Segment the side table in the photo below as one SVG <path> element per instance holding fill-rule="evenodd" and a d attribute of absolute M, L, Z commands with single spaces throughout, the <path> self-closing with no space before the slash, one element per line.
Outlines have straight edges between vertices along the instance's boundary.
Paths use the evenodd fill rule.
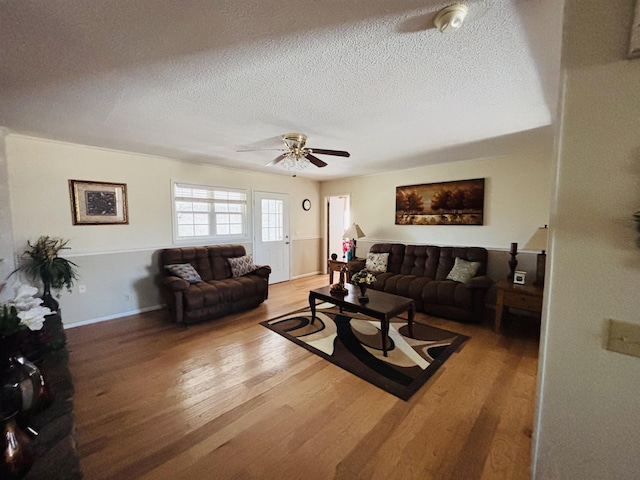
<path fill-rule="evenodd" d="M 494 328 L 496 332 L 500 332 L 504 307 L 510 307 L 533 312 L 540 314 L 542 310 L 543 296 L 543 288 L 532 285 L 525 285 L 515 284 L 509 280 L 502 280 L 496 283 L 497 293 L 497 299 Z"/>
<path fill-rule="evenodd" d="M 347 261 L 343 261 L 328 259 L 328 265 L 330 285 L 334 284 L 333 283 L 333 276 L 334 272 L 340 272 L 342 267 L 347 265 Z M 346 282 L 350 282 L 350 274 L 347 272 L 345 280 Z"/>

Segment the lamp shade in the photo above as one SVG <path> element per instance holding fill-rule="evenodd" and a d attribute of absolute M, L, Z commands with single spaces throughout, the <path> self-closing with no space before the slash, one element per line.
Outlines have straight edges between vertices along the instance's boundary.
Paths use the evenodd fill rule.
<path fill-rule="evenodd" d="M 366 236 L 365 234 L 357 224 L 353 223 L 343 234 L 343 238 L 358 239 Z"/>
<path fill-rule="evenodd" d="M 548 233 L 548 229 L 546 225 L 543 227 L 538 228 L 534 234 L 524 247 L 525 250 L 541 251 L 543 252 L 547 249 Z"/>

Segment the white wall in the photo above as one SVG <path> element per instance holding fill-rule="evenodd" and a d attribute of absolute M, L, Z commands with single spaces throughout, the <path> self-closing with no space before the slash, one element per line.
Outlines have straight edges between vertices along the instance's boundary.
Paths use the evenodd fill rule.
<path fill-rule="evenodd" d="M 480 159 L 430 166 L 378 175 L 373 175 L 321 183 L 321 195 L 326 196 L 344 194 L 351 194 L 351 221 L 359 224 L 368 237 L 358 240 L 358 256 L 362 256 L 361 245 L 363 250 L 372 243 L 390 241 L 420 244 L 480 246 L 490 249 L 508 249 L 511 242 L 518 242 L 521 247 L 528 241 L 538 227 L 548 223 L 552 182 L 552 150 L 539 152 L 541 153 L 507 157 Z M 395 225 L 395 195 L 397 186 L 468 179 L 485 178 L 484 226 L 435 226 Z"/>
<path fill-rule="evenodd" d="M 0 286 L 4 283 L 6 278 L 15 267 L 14 258 L 14 247 L 12 231 L 12 224 L 10 198 L 10 192 L 5 144 L 6 131 L 0 127 Z M 0 288 L 0 298 L 2 298 L 2 288 Z"/>
<path fill-rule="evenodd" d="M 81 278 L 78 284 L 87 285 L 87 294 L 63 293 L 61 303 L 65 325 L 110 317 L 158 306 L 160 301 L 154 275 L 158 271 L 153 254 L 159 249 L 172 246 L 171 180 L 283 193 L 289 194 L 291 216 L 292 256 L 296 261 L 293 276 L 318 272 L 321 263 L 319 251 L 322 213 L 318 182 L 296 177 L 220 168 L 202 164 L 187 163 L 165 158 L 114 151 L 9 134 L 5 140 L 15 249 L 20 253 L 28 242 L 44 234 L 69 239 L 71 248 L 65 255 L 78 264 Z M 129 209 L 129 225 L 73 226 L 68 183 L 70 179 L 127 183 Z M 301 206 L 304 197 L 312 201 L 312 209 L 306 213 Z M 309 245 L 313 246 L 314 255 L 308 255 Z M 251 242 L 244 245 L 251 252 Z"/>
<path fill-rule="evenodd" d="M 534 478 L 542 480 L 559 479 L 637 479 L 640 474 L 640 359 L 603 350 L 605 319 L 612 318 L 639 324 L 640 249 L 630 216 L 640 209 L 640 60 L 626 60 L 634 0 L 567 0 L 563 56 L 564 90 L 555 200 L 550 223 L 551 246 L 540 366 L 538 412 L 534 453 Z"/>

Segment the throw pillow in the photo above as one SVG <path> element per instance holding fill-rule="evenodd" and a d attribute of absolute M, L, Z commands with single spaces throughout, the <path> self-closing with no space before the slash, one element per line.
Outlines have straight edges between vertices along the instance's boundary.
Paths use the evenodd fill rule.
<path fill-rule="evenodd" d="M 383 273 L 387 271 L 389 253 L 368 253 L 366 258 L 365 267 L 368 272 L 373 273 Z"/>
<path fill-rule="evenodd" d="M 466 283 L 473 278 L 481 266 L 481 262 L 471 262 L 458 257 L 456 256 L 454 266 L 445 279 L 451 280 L 458 281 L 456 282 Z"/>
<path fill-rule="evenodd" d="M 254 264 L 253 259 L 251 254 L 245 256 L 232 258 L 228 258 L 229 263 L 232 271 L 232 275 L 234 278 L 239 277 L 256 270 L 258 267 Z"/>
<path fill-rule="evenodd" d="M 165 269 L 174 275 L 193 283 L 201 282 L 202 280 L 198 272 L 194 269 L 192 265 L 187 263 L 188 264 L 175 264 L 165 265 Z"/>

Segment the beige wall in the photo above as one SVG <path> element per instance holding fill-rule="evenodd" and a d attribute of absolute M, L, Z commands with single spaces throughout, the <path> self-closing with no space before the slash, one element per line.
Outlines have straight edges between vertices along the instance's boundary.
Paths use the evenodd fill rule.
<path fill-rule="evenodd" d="M 321 183 L 321 193 L 323 197 L 342 194 L 351 194 L 351 219 L 360 225 L 367 236 L 358 241 L 358 256 L 364 255 L 372 243 L 394 241 L 420 244 L 481 246 L 493 250 L 508 250 L 511 242 L 518 242 L 521 249 L 538 227 L 548 223 L 552 182 L 552 151 L 548 149 L 535 154 L 506 157 L 480 159 L 430 166 L 378 175 L 366 176 Z M 395 190 L 397 186 L 467 179 L 485 178 L 485 197 L 484 226 L 417 226 L 395 225 Z M 503 271 L 508 271 L 508 266 L 501 267 L 496 264 L 496 278 L 501 278 Z"/>
<path fill-rule="evenodd" d="M 639 324 L 640 250 L 631 215 L 640 209 L 640 60 L 626 60 L 634 0 L 567 0 L 563 57 L 564 91 L 557 170 L 558 175 L 550 227 L 552 245 L 548 261 L 550 270 L 541 350 L 538 417 L 534 455 L 534 478 L 542 480 L 559 479 L 637 479 L 640 471 L 638 448 L 640 444 L 640 359 L 603 350 L 606 319 L 611 318 Z"/>
<path fill-rule="evenodd" d="M 88 291 L 82 295 L 75 290 L 70 294 L 63 291 L 61 303 L 65 325 L 107 318 L 156 307 L 160 302 L 154 276 L 157 270 L 153 255 L 158 249 L 173 246 L 170 180 L 175 180 L 288 194 L 290 203 L 292 247 L 292 277 L 319 272 L 322 263 L 318 247 L 321 236 L 321 205 L 318 182 L 287 176 L 220 168 L 201 164 L 185 163 L 170 159 L 101 149 L 10 134 L 5 140 L 15 250 L 21 251 L 27 242 L 43 234 L 68 238 L 72 249 L 64 254 L 80 266 L 80 284 L 86 285 Z M 68 187 L 68 179 L 118 182 L 127 183 L 130 225 L 73 226 Z M 312 209 L 306 213 L 301 206 L 303 198 L 310 198 Z M 244 246 L 251 252 L 252 243 L 248 239 Z"/>

